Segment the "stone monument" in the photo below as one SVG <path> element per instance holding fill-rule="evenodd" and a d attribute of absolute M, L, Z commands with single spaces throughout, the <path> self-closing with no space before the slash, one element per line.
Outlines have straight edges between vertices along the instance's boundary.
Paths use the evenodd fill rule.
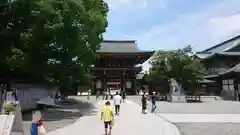
<path fill-rule="evenodd" d="M 186 96 L 182 90 L 181 86 L 179 85 L 175 79 L 171 79 L 170 82 L 170 92 L 167 98 L 169 100 L 167 101 L 174 102 L 186 102 Z"/>

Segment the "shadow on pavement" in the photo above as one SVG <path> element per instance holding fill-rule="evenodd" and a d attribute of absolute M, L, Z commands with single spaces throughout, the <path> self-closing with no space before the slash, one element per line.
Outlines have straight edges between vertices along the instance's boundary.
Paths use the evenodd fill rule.
<path fill-rule="evenodd" d="M 66 102 L 62 103 L 61 102 L 62 107 L 55 108 L 51 107 L 49 107 L 45 110 L 44 111 L 44 120 L 42 121 L 59 121 L 64 120 L 77 119 L 82 116 L 85 115 L 94 115 L 98 113 L 97 111 L 94 111 L 94 107 L 93 103 L 88 102 L 86 101 L 82 101 L 71 99 Z M 32 121 L 32 111 L 28 112 L 23 113 L 23 121 Z"/>

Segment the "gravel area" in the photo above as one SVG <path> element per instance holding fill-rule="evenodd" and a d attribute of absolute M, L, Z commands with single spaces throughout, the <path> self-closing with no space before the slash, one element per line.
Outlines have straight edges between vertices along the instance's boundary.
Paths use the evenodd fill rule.
<path fill-rule="evenodd" d="M 77 97 L 70 97 L 70 99 L 74 99 L 76 103 L 68 105 L 63 106 L 65 107 L 57 108 L 49 108 L 45 111 L 44 115 L 45 114 L 43 123 L 45 128 L 46 128 L 47 132 L 58 129 L 71 124 L 75 122 L 77 119 L 83 115 L 90 115 L 96 113 L 92 111 L 94 107 L 93 104 L 97 102 L 96 101 L 95 98 L 91 97 L 90 100 L 87 100 L 86 97 L 76 96 Z M 32 112 L 25 112 L 27 113 L 23 113 L 23 123 L 24 131 L 27 135 L 31 134 L 29 132 L 30 126 L 32 119 Z"/>
<path fill-rule="evenodd" d="M 180 130 L 182 134 L 183 135 L 239 135 L 240 133 L 240 122 L 239 124 L 227 123 L 190 123 L 188 124 L 176 124 L 177 126 Z"/>

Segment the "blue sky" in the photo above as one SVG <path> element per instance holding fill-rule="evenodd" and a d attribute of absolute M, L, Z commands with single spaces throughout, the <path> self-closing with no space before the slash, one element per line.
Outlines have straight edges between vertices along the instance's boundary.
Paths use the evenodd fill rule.
<path fill-rule="evenodd" d="M 192 45 L 194 50 L 195 51 L 199 51 L 219 43 L 222 41 L 240 34 L 240 0 L 106 0 L 110 9 L 108 17 L 109 24 L 106 33 L 104 33 L 104 39 L 119 40 L 127 40 L 131 39 L 136 40 L 140 49 L 145 50 L 174 49 L 181 48 L 187 45 Z"/>

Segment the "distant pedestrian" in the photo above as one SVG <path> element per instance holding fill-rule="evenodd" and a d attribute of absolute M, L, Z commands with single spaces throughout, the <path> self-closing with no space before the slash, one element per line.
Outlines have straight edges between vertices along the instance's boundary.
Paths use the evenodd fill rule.
<path fill-rule="evenodd" d="M 96 99 L 97 101 L 100 95 L 100 91 L 98 90 L 97 89 L 96 95 Z"/>
<path fill-rule="evenodd" d="M 155 113 L 156 107 L 157 109 L 156 104 L 156 92 L 154 90 L 151 97 L 151 100 L 152 104 L 151 113 Z"/>
<path fill-rule="evenodd" d="M 145 113 L 146 113 L 147 105 L 147 100 L 145 92 L 144 92 L 142 96 L 141 102 L 142 104 L 142 112 Z"/>
<path fill-rule="evenodd" d="M 102 95 L 102 100 L 105 100 L 105 96 L 106 92 L 103 92 Z"/>
<path fill-rule="evenodd" d="M 88 92 L 87 99 L 90 100 L 91 90 L 89 88 Z"/>
<path fill-rule="evenodd" d="M 37 110 L 40 111 L 41 115 L 41 119 L 40 117 L 41 121 L 43 119 L 45 114 L 46 108 L 44 104 L 38 104 L 37 106 Z"/>
<path fill-rule="evenodd" d="M 12 93 L 12 95 L 11 95 L 14 102 L 18 101 L 18 99 L 17 94 L 15 89 Z"/>
<path fill-rule="evenodd" d="M 105 95 L 105 100 L 108 100 L 109 94 L 109 92 L 106 92 Z"/>
<path fill-rule="evenodd" d="M 126 92 L 124 91 L 122 91 L 122 96 L 123 102 L 125 102 L 126 96 Z"/>
<path fill-rule="evenodd" d="M 120 107 L 122 103 L 122 98 L 117 91 L 116 94 L 113 99 L 115 107 L 115 114 L 118 115 L 119 115 L 120 109 Z"/>
<path fill-rule="evenodd" d="M 105 135 L 111 135 L 111 132 L 114 120 L 114 117 L 112 109 L 111 104 L 108 100 L 105 104 L 105 105 L 102 110 L 101 115 L 101 121 L 103 118 L 104 123 L 105 133 Z M 108 131 L 109 128 L 109 133 Z"/>
<path fill-rule="evenodd" d="M 112 94 L 114 93 L 110 92 L 110 99 L 113 100 L 114 95 Z"/>

